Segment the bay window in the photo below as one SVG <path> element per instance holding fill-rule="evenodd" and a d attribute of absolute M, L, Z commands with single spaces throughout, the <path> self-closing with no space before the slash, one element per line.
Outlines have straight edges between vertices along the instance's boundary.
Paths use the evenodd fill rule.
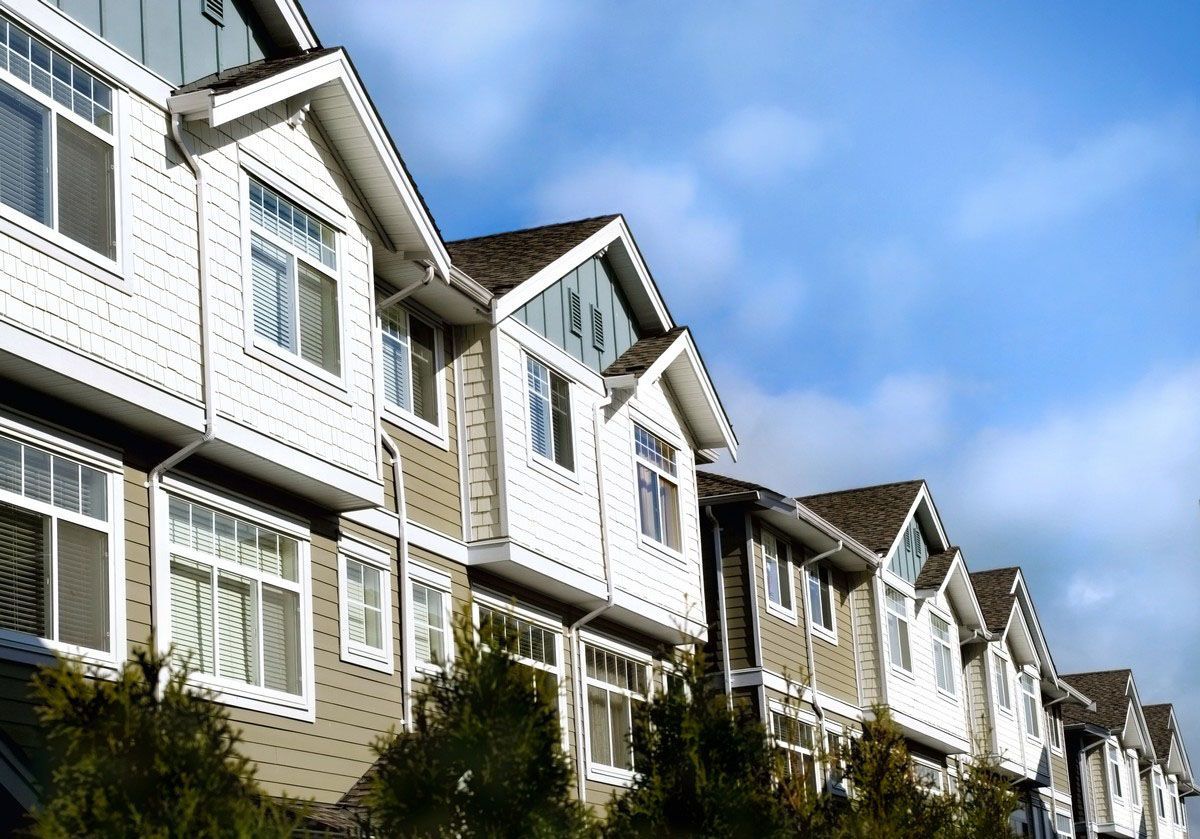
<path fill-rule="evenodd" d="M 336 230 L 252 177 L 249 184 L 251 304 L 254 332 L 258 339 L 291 355 L 334 377 L 341 376 L 340 337 L 338 299 Z"/>
<path fill-rule="evenodd" d="M 113 262 L 117 257 L 113 88 L 12 20 L 0 15 L 0 112 L 0 204 Z"/>
<path fill-rule="evenodd" d="M 567 471 L 574 471 L 573 435 L 569 381 L 533 357 L 527 357 L 527 374 L 531 445 L 533 453 Z"/>
<path fill-rule="evenodd" d="M 889 586 L 885 593 L 888 629 L 890 658 L 892 666 L 908 673 L 912 673 L 909 627 L 908 598 L 900 592 Z"/>
<path fill-rule="evenodd" d="M 762 544 L 765 586 L 769 605 L 790 614 L 793 610 L 792 589 L 792 570 L 788 544 L 777 538 L 773 532 L 763 529 L 761 542 Z"/>
<path fill-rule="evenodd" d="M 388 552 L 350 539 L 343 539 L 339 556 L 339 608 L 341 644 L 341 656 L 344 661 L 389 673 L 393 670 L 393 641 L 392 637 L 390 556 Z"/>
<path fill-rule="evenodd" d="M 931 622 L 936 683 L 939 690 L 952 695 L 956 695 L 956 682 L 953 662 L 954 650 L 957 645 L 952 643 L 951 627 L 949 623 L 937 615 L 931 615 Z"/>
<path fill-rule="evenodd" d="M 383 388 L 386 403 L 407 418 L 437 434 L 442 434 L 441 384 L 442 380 L 440 343 L 441 331 L 422 318 L 402 308 L 396 307 L 382 316 Z"/>
<path fill-rule="evenodd" d="M 640 526 L 642 535 L 675 551 L 681 550 L 679 493 L 678 484 L 677 452 L 675 448 L 639 425 L 634 425 L 634 437 L 638 485 Z"/>
<path fill-rule="evenodd" d="M 170 638 L 176 665 L 186 666 L 199 682 L 232 696 L 264 698 L 300 708 L 309 691 L 306 676 L 308 650 L 303 647 L 310 619 L 301 605 L 308 574 L 307 543 L 238 514 L 232 514 L 172 493 L 168 497 L 169 587 Z M 360 630 L 363 638 L 371 637 L 370 619 L 364 610 Z"/>
<path fill-rule="evenodd" d="M 585 661 L 586 707 L 590 766 L 603 772 L 614 770 L 624 778 L 634 770 L 632 738 L 634 714 L 648 699 L 649 669 L 648 663 L 589 644 L 585 644 Z"/>
<path fill-rule="evenodd" d="M 1026 736 L 1036 739 L 1041 739 L 1040 726 L 1041 706 L 1037 680 L 1028 673 L 1021 673 L 1019 679 L 1022 695 L 1025 728 Z"/>
<path fill-rule="evenodd" d="M 830 570 L 826 565 L 809 566 L 807 573 L 809 612 L 812 624 L 814 630 L 828 634 L 831 638 L 835 630 L 835 621 L 833 605 L 833 590 Z"/>
<path fill-rule="evenodd" d="M 44 641 L 65 652 L 111 659 L 115 649 L 114 523 L 119 512 L 110 501 L 112 475 L 77 459 L 0 433 L 0 642 L 17 647 L 45 649 Z"/>

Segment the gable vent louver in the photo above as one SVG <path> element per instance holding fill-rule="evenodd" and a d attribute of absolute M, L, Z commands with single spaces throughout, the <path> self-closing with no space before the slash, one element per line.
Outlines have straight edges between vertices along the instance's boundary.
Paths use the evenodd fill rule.
<path fill-rule="evenodd" d="M 572 289 L 568 289 L 568 312 L 569 328 L 571 333 L 576 336 L 582 336 L 582 317 L 580 297 L 578 293 Z"/>
<path fill-rule="evenodd" d="M 223 25 L 224 19 L 224 10 L 225 4 L 224 0 L 201 0 L 203 15 L 218 25 Z"/>
<path fill-rule="evenodd" d="M 603 352 L 605 347 L 605 336 L 603 314 L 594 304 L 591 308 L 592 332 L 592 343 L 594 348 L 598 351 Z"/>

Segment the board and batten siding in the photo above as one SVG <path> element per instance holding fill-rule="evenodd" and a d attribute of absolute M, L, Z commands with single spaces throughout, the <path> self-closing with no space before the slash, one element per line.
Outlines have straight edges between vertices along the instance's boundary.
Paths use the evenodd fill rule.
<path fill-rule="evenodd" d="M 215 5 L 223 6 L 222 23 L 218 24 L 203 14 L 201 0 L 42 0 L 63 12 L 85 28 L 176 85 L 195 80 L 210 74 L 261 59 L 273 52 L 270 40 L 247 0 L 224 0 Z"/>
<path fill-rule="evenodd" d="M 855 661 L 855 647 L 850 588 L 851 576 L 840 569 L 831 567 L 830 572 L 833 591 L 837 643 L 833 644 L 819 635 L 814 635 L 813 650 L 819 691 L 852 705 L 858 705 L 859 693 Z M 808 607 L 807 596 L 799 598 L 804 608 Z"/>
<path fill-rule="evenodd" d="M 445 401 L 447 416 L 447 447 L 442 447 L 410 432 L 385 417 L 383 427 L 399 447 L 401 460 L 407 519 L 456 539 L 462 539 L 462 509 L 458 433 L 458 411 L 452 337 L 447 331 L 444 335 L 445 383 Z M 396 512 L 395 488 L 392 477 L 390 456 L 384 450 L 384 479 L 386 500 L 389 510 Z"/>

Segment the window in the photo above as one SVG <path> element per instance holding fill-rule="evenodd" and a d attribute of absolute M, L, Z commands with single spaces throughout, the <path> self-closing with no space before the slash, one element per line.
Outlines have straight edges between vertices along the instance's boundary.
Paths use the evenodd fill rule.
<path fill-rule="evenodd" d="M 765 584 L 769 604 L 788 613 L 793 611 L 792 590 L 792 574 L 788 544 L 778 539 L 773 532 L 763 529 L 762 534 L 762 542 Z"/>
<path fill-rule="evenodd" d="M 1033 676 L 1027 673 L 1022 673 L 1019 678 L 1022 695 L 1024 718 L 1026 735 L 1036 739 L 1040 739 L 1040 722 L 1041 708 L 1037 683 Z"/>
<path fill-rule="evenodd" d="M 644 662 L 585 643 L 588 739 L 590 763 L 597 767 L 627 773 L 633 771 L 632 729 L 634 713 L 647 699 L 648 665 Z"/>
<path fill-rule="evenodd" d="M 1155 768 L 1152 773 L 1156 804 L 1157 815 L 1159 819 L 1165 820 L 1166 816 L 1164 784 L 1163 778 L 1158 768 Z"/>
<path fill-rule="evenodd" d="M 448 592 L 422 582 L 413 581 L 412 590 L 415 657 L 418 663 L 438 668 L 447 664 L 450 658 L 451 640 L 449 635 L 450 596 Z"/>
<path fill-rule="evenodd" d="M 70 653 L 98 652 L 107 660 L 114 651 L 114 580 L 112 576 L 115 513 L 109 501 L 111 475 L 77 460 L 0 434 L 0 639 L 16 646 L 44 649 L 41 638 Z"/>
<path fill-rule="evenodd" d="M 488 647 L 504 649 L 529 669 L 536 691 L 557 707 L 559 675 L 559 633 L 509 612 L 494 607 L 481 605 L 478 609 L 480 636 Z"/>
<path fill-rule="evenodd" d="M 827 784 L 830 789 L 843 793 L 847 792 L 845 774 L 850 753 L 848 736 L 831 730 L 826 730 L 825 745 Z"/>
<path fill-rule="evenodd" d="M 168 506 L 170 618 L 170 633 L 177 663 L 188 666 L 200 679 L 235 695 L 265 697 L 293 702 L 305 692 L 306 649 L 301 648 L 308 618 L 302 608 L 302 570 L 307 577 L 307 544 L 278 531 L 172 494 Z"/>
<path fill-rule="evenodd" d="M 438 433 L 441 433 L 441 391 L 442 373 L 440 359 L 440 331 L 423 319 L 402 308 L 397 307 L 382 315 L 382 331 L 384 394 L 387 404 Z"/>
<path fill-rule="evenodd" d="M 816 781 L 815 745 L 817 740 L 816 727 L 812 724 L 780 711 L 771 711 L 772 734 L 783 761 L 783 769 L 789 778 L 807 778 L 808 782 L 815 785 Z"/>
<path fill-rule="evenodd" d="M 1114 798 L 1123 798 L 1122 773 L 1120 756 L 1116 747 L 1110 744 L 1106 748 L 1110 774 L 1110 780 Z"/>
<path fill-rule="evenodd" d="M 113 89 L 70 59 L 12 21 L 0 15 L 0 69 L 8 71 L 0 82 L 0 203 L 110 260 L 116 260 L 116 204 L 114 180 L 114 146 Z"/>
<path fill-rule="evenodd" d="M 1170 797 L 1172 805 L 1172 818 L 1175 825 L 1182 825 L 1182 815 L 1181 817 L 1182 808 L 1178 793 L 1178 786 L 1177 781 L 1173 780 L 1170 783 Z"/>
<path fill-rule="evenodd" d="M 679 497 L 677 472 L 676 449 L 639 425 L 634 425 L 637 466 L 641 534 L 675 551 L 681 550 Z"/>
<path fill-rule="evenodd" d="M 912 668 L 909 633 L 908 602 L 906 597 L 900 592 L 890 587 L 886 587 L 886 603 L 889 638 L 889 649 L 892 666 L 911 673 Z"/>
<path fill-rule="evenodd" d="M 1056 812 L 1055 817 L 1056 831 L 1060 839 L 1073 839 L 1074 835 L 1074 826 L 1072 818 L 1070 814 L 1061 812 Z"/>
<path fill-rule="evenodd" d="M 1051 746 L 1056 751 L 1062 751 L 1062 736 L 1061 719 L 1056 706 L 1047 712 L 1047 725 Z"/>
<path fill-rule="evenodd" d="M 926 786 L 929 791 L 941 794 L 944 790 L 943 768 L 914 759 L 912 765 L 914 775 L 918 782 Z"/>
<path fill-rule="evenodd" d="M 392 642 L 390 556 L 386 551 L 345 538 L 339 558 L 339 612 L 341 624 L 341 647 L 343 660 L 389 673 L 393 670 Z"/>
<path fill-rule="evenodd" d="M 336 231 L 252 177 L 249 182 L 251 297 L 255 333 L 271 344 L 334 376 L 341 375 L 337 278 Z"/>
<path fill-rule="evenodd" d="M 574 471 L 573 437 L 569 381 L 532 357 L 527 357 L 527 364 L 531 443 L 533 451 L 538 455 L 569 471 Z"/>
<path fill-rule="evenodd" d="M 993 670 L 996 686 L 995 690 L 997 704 L 1004 710 L 1011 711 L 1012 704 L 1008 666 L 1008 661 L 997 653 L 992 652 Z"/>
<path fill-rule="evenodd" d="M 835 622 L 832 592 L 831 572 L 828 566 L 810 566 L 807 573 L 808 598 L 809 612 L 814 630 L 823 631 L 832 635 L 835 631 Z"/>
<path fill-rule="evenodd" d="M 1140 805 L 1140 776 L 1137 756 L 1128 754 L 1127 759 L 1129 772 L 1131 796 L 1132 802 L 1135 806 Z"/>
<path fill-rule="evenodd" d="M 954 674 L 952 637 L 950 624 L 937 615 L 931 615 L 935 672 L 937 686 L 940 690 L 952 695 L 956 695 L 956 682 Z"/>

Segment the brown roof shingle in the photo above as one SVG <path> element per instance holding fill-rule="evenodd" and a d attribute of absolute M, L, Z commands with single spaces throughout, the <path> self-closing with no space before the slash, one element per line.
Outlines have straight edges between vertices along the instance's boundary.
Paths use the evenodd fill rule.
<path fill-rule="evenodd" d="M 1092 712 L 1078 706 L 1067 704 L 1063 706 L 1064 720 L 1068 723 L 1092 723 L 1111 730 L 1123 728 L 1128 714 L 1129 699 L 1126 689 L 1132 674 L 1128 668 L 1108 671 L 1063 675 L 1062 679 L 1095 702 L 1096 710 Z"/>
<path fill-rule="evenodd" d="M 512 290 L 543 268 L 618 217 L 614 214 L 446 242 L 453 264 L 498 297 Z"/>
<path fill-rule="evenodd" d="M 970 573 L 971 581 L 981 608 L 988 629 L 995 632 L 1002 632 L 1007 625 L 1015 597 L 1012 593 L 1013 582 L 1018 570 L 1016 566 L 975 572 Z"/>
<path fill-rule="evenodd" d="M 767 492 L 777 495 L 774 491 L 754 483 L 705 471 L 697 470 L 697 476 L 698 494 L 701 499 L 718 496 L 757 491 Z"/>
<path fill-rule="evenodd" d="M 668 349 L 672 346 L 677 338 L 688 329 L 683 326 L 678 326 L 663 333 L 639 339 L 602 372 L 604 376 L 615 376 L 628 374 L 641 375 Z"/>
<path fill-rule="evenodd" d="M 1171 736 L 1170 719 L 1173 707 L 1169 702 L 1164 704 L 1148 705 L 1143 706 L 1143 711 L 1150 734 L 1153 747 L 1158 758 L 1165 760 L 1169 754 L 1171 745 Z"/>
<path fill-rule="evenodd" d="M 954 558 L 960 550 L 956 547 L 952 547 L 943 552 L 928 555 L 914 584 L 917 590 L 926 590 L 939 588 L 949 572 Z"/>
<path fill-rule="evenodd" d="M 803 504 L 872 550 L 882 552 L 890 548 L 901 528 L 924 481 L 919 479 L 814 495 L 797 499 Z"/>
<path fill-rule="evenodd" d="M 190 82 L 178 88 L 175 93 L 186 93 L 200 90 L 211 89 L 218 93 L 228 92 L 250 85 L 339 50 L 340 46 L 312 49 L 288 56 L 266 58 L 220 71 Z"/>

